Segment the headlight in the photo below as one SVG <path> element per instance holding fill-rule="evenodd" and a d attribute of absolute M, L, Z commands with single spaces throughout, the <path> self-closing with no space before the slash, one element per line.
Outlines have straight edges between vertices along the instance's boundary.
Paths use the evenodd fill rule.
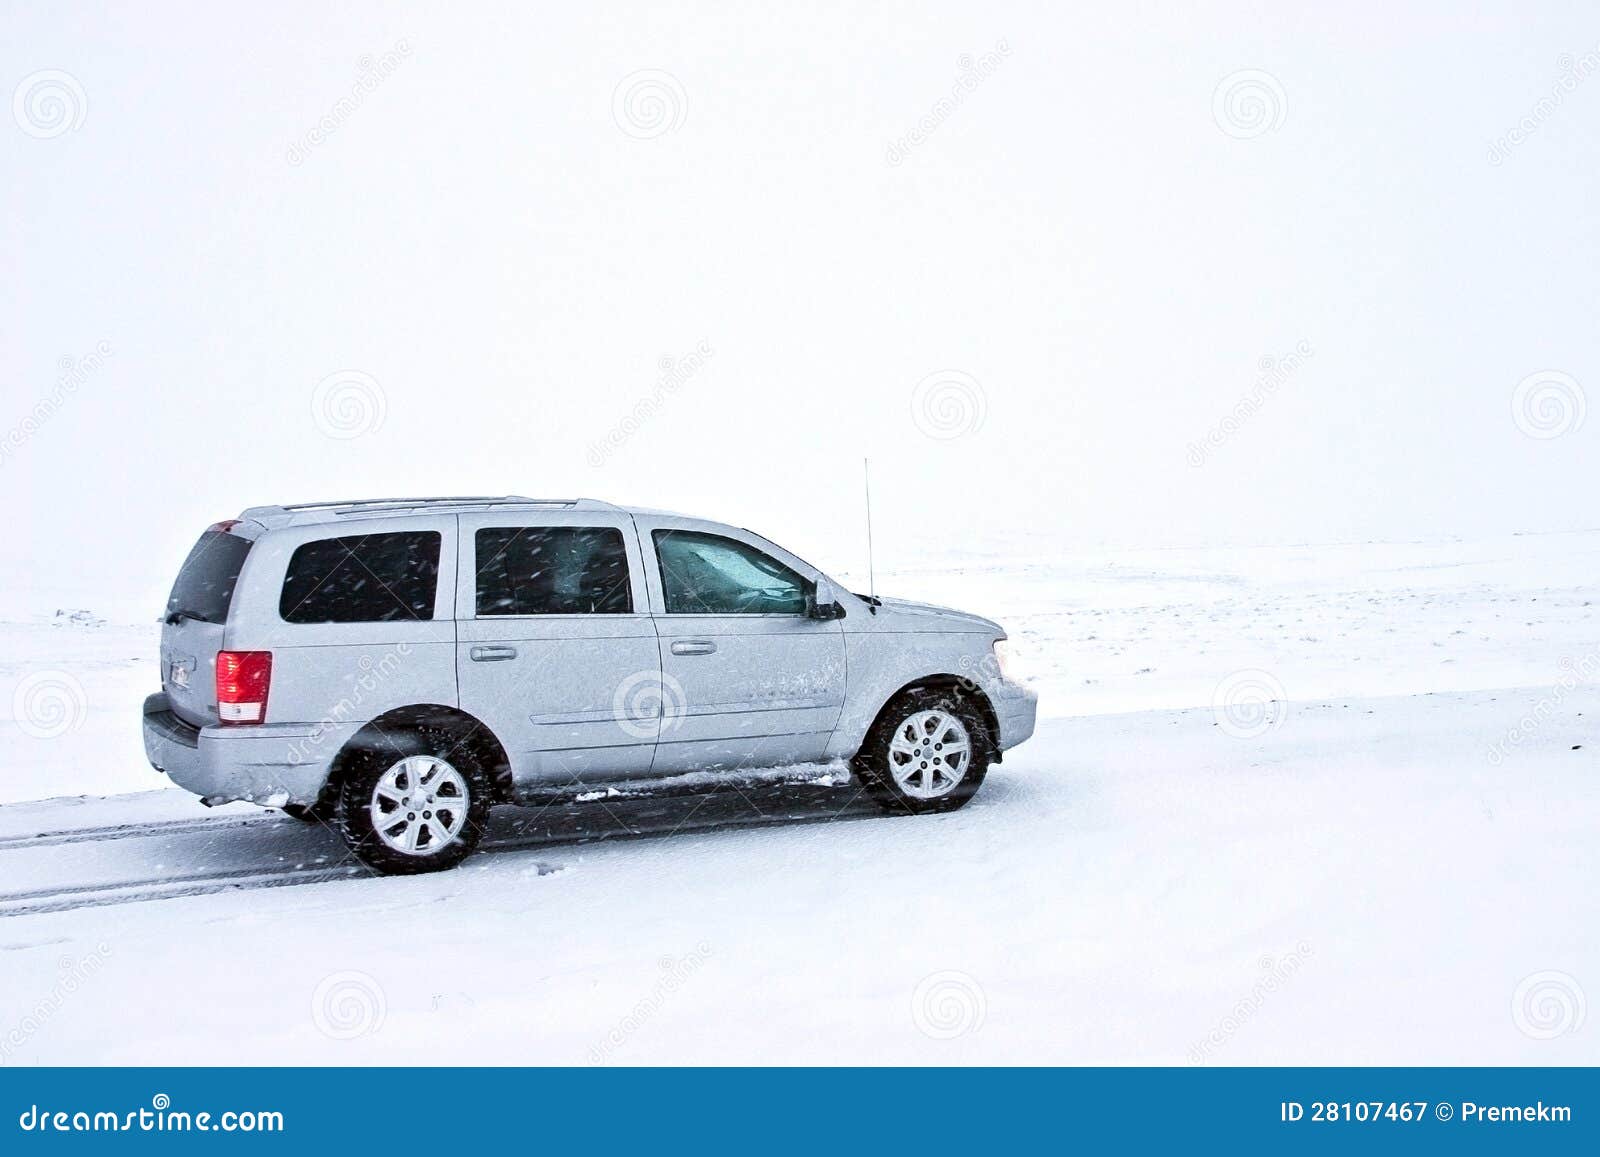
<path fill-rule="evenodd" d="M 998 639 L 993 642 L 993 652 L 998 670 L 1002 678 L 1011 681 L 1015 681 L 1017 677 L 1015 656 L 1007 639 Z"/>
<path fill-rule="evenodd" d="M 1032 686 L 1039 672 L 1035 666 L 1036 656 L 1027 650 L 1006 639 L 998 639 L 993 642 L 993 668 L 1004 681 L 1021 686 Z"/>

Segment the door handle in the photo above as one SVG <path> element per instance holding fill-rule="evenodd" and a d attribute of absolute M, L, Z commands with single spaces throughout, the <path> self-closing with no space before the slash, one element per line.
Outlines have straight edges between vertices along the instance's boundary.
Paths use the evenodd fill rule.
<path fill-rule="evenodd" d="M 469 652 L 470 660 L 477 662 L 489 662 L 511 660 L 517 656 L 517 648 L 510 646 L 472 646 Z"/>
<path fill-rule="evenodd" d="M 715 641 L 700 639 L 674 641 L 671 645 L 670 650 L 674 655 L 706 655 L 715 653 L 717 649 Z"/>

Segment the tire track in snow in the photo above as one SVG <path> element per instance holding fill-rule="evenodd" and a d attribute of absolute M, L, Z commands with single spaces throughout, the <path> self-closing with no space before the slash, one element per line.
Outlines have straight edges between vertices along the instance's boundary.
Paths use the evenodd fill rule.
<path fill-rule="evenodd" d="M 182 834 L 280 824 L 281 820 L 271 816 L 256 817 L 207 817 L 191 819 L 108 825 L 40 832 L 26 835 L 0 836 L 0 852 L 75 843 L 95 843 L 118 839 Z"/>
<path fill-rule="evenodd" d="M 882 815 L 877 808 L 851 789 L 841 805 L 838 791 L 797 801 L 792 795 L 793 784 L 754 792 L 727 790 L 677 797 L 638 795 L 597 803 L 568 803 L 521 824 L 522 832 L 485 839 L 478 852 L 496 854 L 545 847 L 779 826 L 799 826 Z M 298 865 L 288 868 L 242 867 L 164 877 L 119 880 L 85 887 L 71 884 L 0 893 L 0 920 L 190 896 L 382 877 L 355 861 L 326 865 Z M 97 827 L 13 837 L 0 843 L 0 851 L 19 851 L 62 844 L 111 842 L 137 836 L 182 835 L 248 827 L 281 827 L 288 833 L 306 830 L 298 821 L 268 817 L 236 819 L 199 819 Z M 694 822 L 702 806 L 715 800 L 728 805 L 738 800 L 754 813 L 716 819 L 714 813 Z M 581 826 L 581 820 L 603 812 L 615 828 L 596 830 Z M 558 873 L 563 865 L 541 862 L 537 865 L 540 876 Z M 778 810 L 766 814 L 750 797 L 763 797 Z M 536 825 L 542 829 L 531 833 L 524 829 Z"/>

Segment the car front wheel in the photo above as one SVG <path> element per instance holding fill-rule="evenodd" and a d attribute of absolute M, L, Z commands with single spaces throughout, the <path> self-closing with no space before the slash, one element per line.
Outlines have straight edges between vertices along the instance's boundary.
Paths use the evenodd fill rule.
<path fill-rule="evenodd" d="M 867 791 L 886 810 L 915 814 L 951 811 L 963 806 L 977 791 L 986 774 L 990 758 L 989 736 L 981 715 L 966 696 L 949 689 L 917 688 L 900 695 L 888 705 L 872 728 L 852 765 Z"/>

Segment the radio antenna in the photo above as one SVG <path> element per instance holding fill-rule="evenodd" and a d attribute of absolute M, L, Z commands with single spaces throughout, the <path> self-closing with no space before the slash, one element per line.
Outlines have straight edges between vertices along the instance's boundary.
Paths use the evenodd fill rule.
<path fill-rule="evenodd" d="M 875 600 L 875 573 L 873 555 L 872 521 L 870 487 L 870 463 L 868 458 L 863 458 L 863 475 L 866 510 L 866 523 L 869 575 L 869 596 Z M 876 609 L 874 605 L 874 614 Z"/>

